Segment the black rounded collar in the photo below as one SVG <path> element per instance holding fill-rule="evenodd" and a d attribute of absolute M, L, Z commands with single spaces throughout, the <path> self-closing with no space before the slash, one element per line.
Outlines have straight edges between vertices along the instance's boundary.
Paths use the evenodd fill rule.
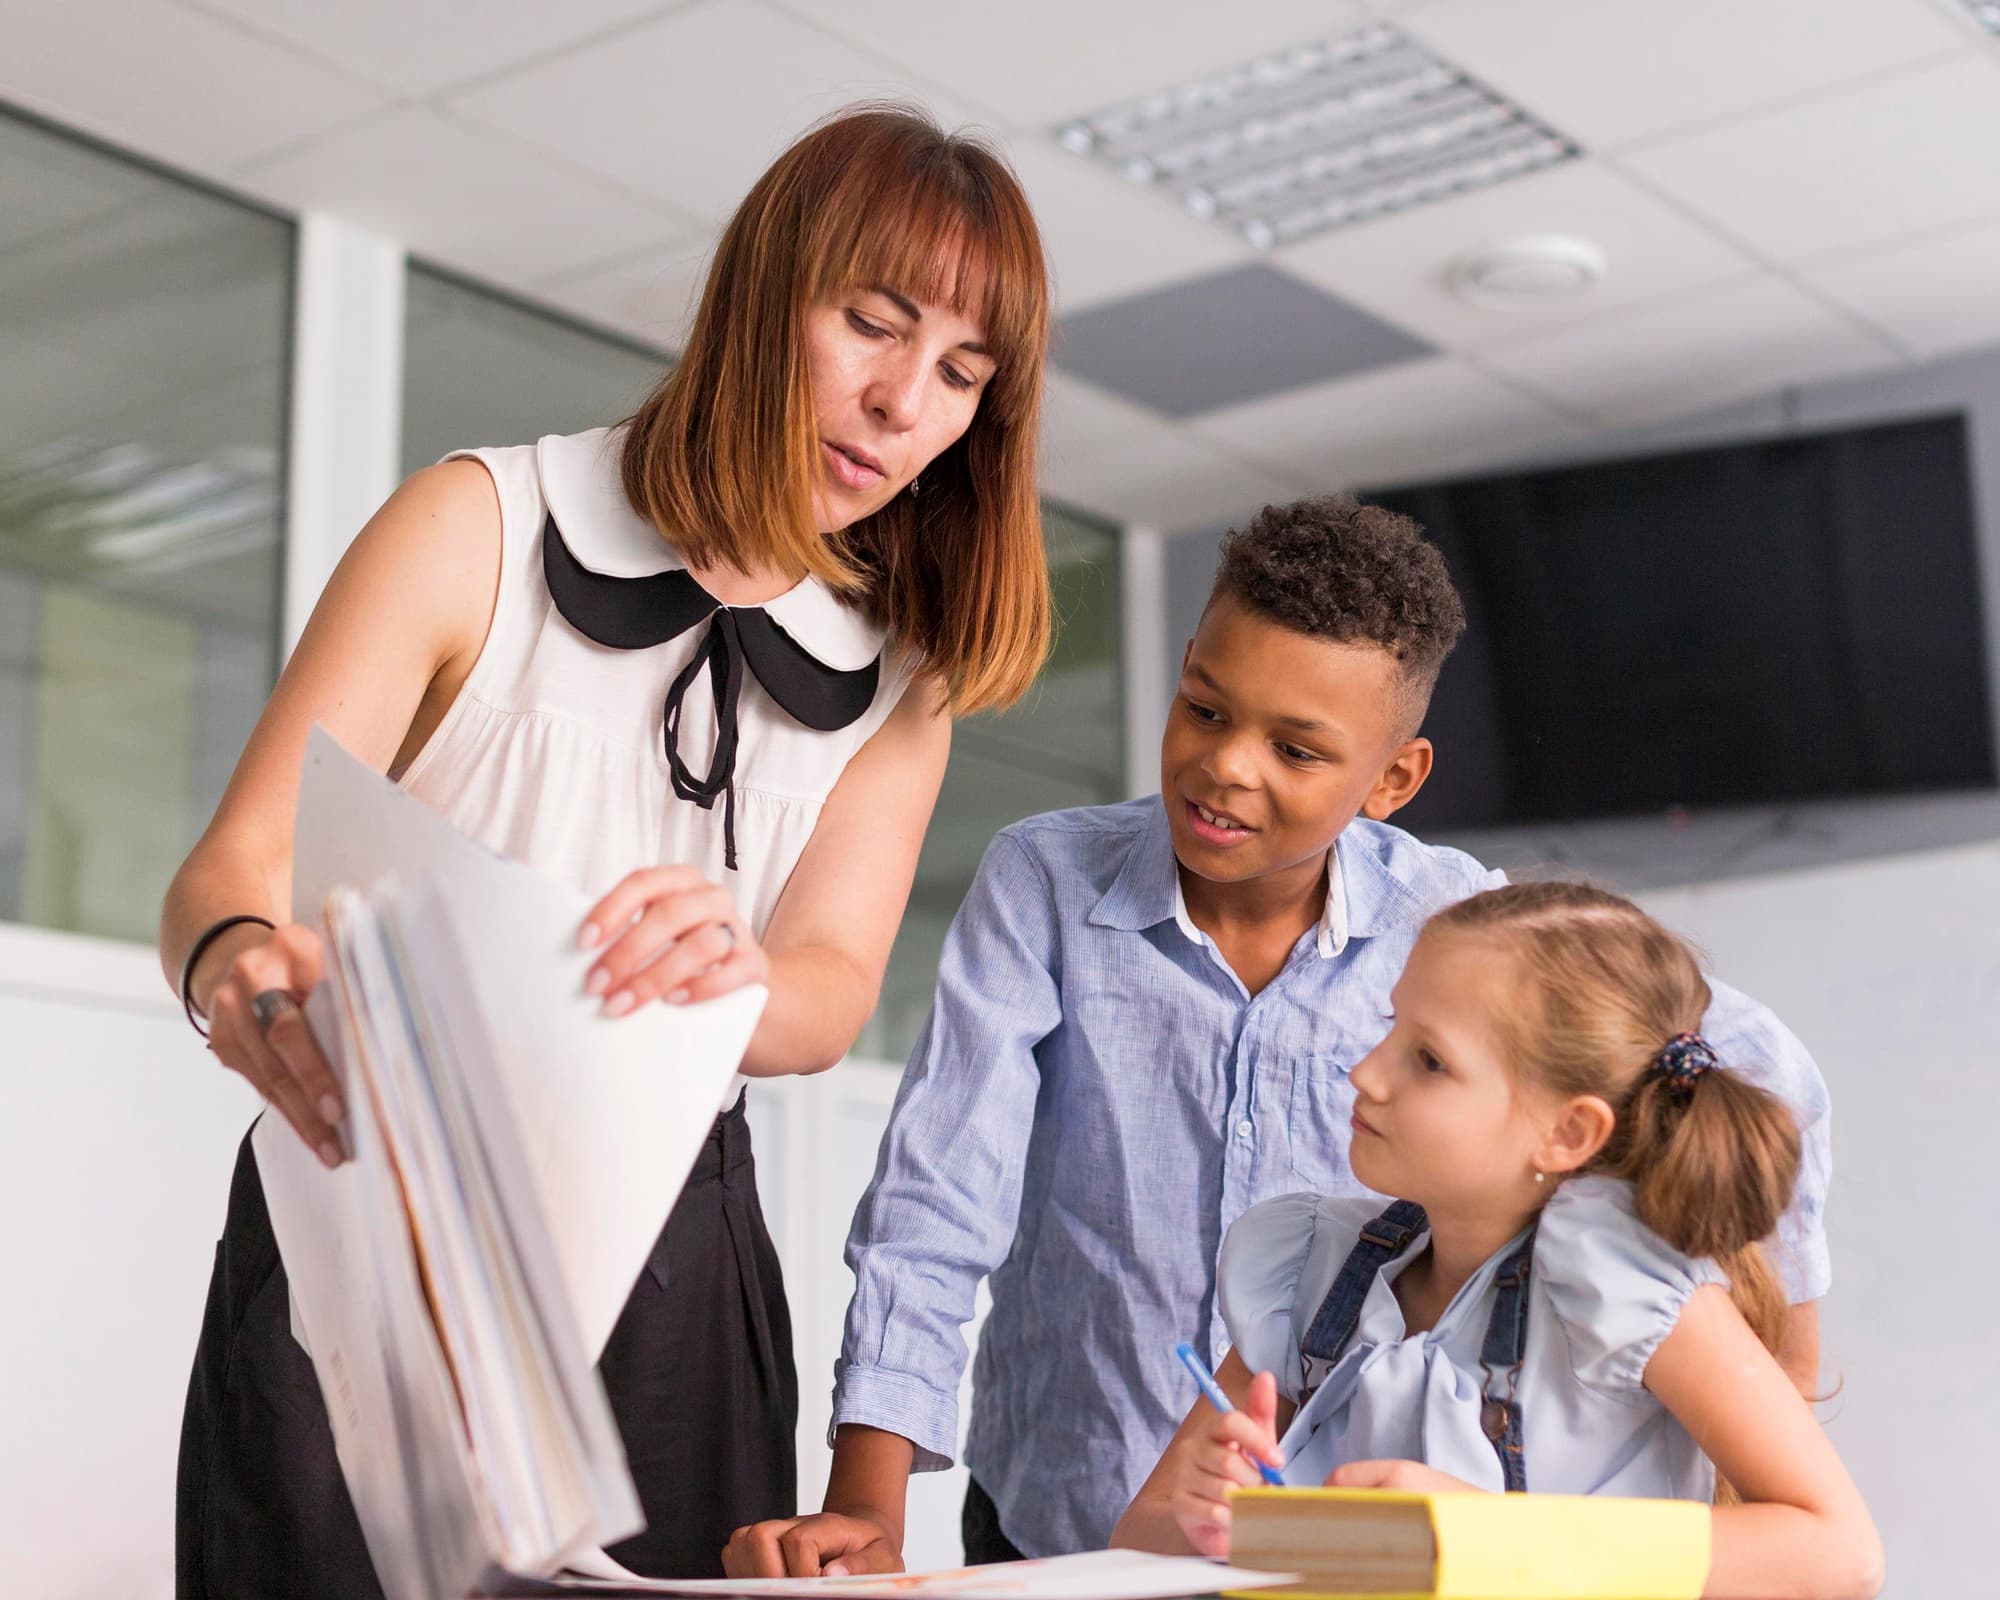
<path fill-rule="evenodd" d="M 824 664 L 759 607 L 724 606 L 683 567 L 635 577 L 616 577 L 592 571 L 574 557 L 551 514 L 543 527 L 543 572 L 553 603 L 566 622 L 584 636 L 610 648 L 637 650 L 661 644 L 708 620 L 707 636 L 666 693 L 662 735 L 676 794 L 708 810 L 719 795 L 725 799 L 725 860 L 730 870 L 736 867 L 733 776 L 738 737 L 738 703 L 745 667 L 780 709 L 803 726 L 822 732 L 838 731 L 857 721 L 873 702 L 879 684 L 881 655 L 859 668 L 844 671 Z M 716 709 L 716 742 L 707 774 L 697 778 L 677 749 L 680 714 L 686 691 L 705 666 L 709 670 Z"/>

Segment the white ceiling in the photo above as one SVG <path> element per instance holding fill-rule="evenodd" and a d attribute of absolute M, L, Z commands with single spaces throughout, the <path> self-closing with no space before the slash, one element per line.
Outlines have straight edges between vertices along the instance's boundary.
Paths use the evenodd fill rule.
<path fill-rule="evenodd" d="M 767 161 L 809 121 L 855 98 L 895 94 L 993 134 L 1016 163 L 1042 220 L 1065 313 L 1260 259 L 1246 245 L 1052 143 L 1057 120 L 1380 14 L 1582 144 L 1585 158 L 1514 183 L 1318 238 L 1262 258 L 1437 345 L 1437 356 L 1175 422 L 1059 372 L 1051 390 L 1047 474 L 1050 490 L 1101 513 L 1177 529 L 1226 522 L 1270 497 L 1472 468 L 1576 438 L 1838 374 L 1886 368 L 2000 338 L 2000 43 L 1977 30 L 1956 0 L 1338 0 L 1001 0 L 980 7 L 902 0 L 67 0 L 0 0 L 0 98 L 283 207 L 331 210 L 402 240 L 418 254 L 621 330 L 667 344 L 676 337 L 717 225 Z M 1610 261 L 1606 280 L 1581 298 L 1525 313 L 1483 309 L 1452 297 L 1444 270 L 1468 248 L 1550 230 L 1593 239 Z"/>

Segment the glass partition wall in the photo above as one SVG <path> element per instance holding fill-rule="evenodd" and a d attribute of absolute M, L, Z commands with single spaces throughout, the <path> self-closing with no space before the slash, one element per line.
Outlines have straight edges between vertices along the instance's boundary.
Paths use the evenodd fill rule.
<path fill-rule="evenodd" d="M 1042 811 L 1116 801 L 1124 796 L 1123 710 L 1117 623 L 1120 581 L 1117 529 L 1045 502 L 1043 519 L 1057 618 L 1051 657 L 1041 677 L 1022 702 L 1007 712 L 964 719 L 955 727 L 950 758 L 876 1010 L 856 1047 L 860 1054 L 901 1063 L 914 1042 L 928 1010 L 945 933 L 994 834 L 1007 824 Z"/>
<path fill-rule="evenodd" d="M 166 883 L 208 817 L 273 680 L 277 663 L 293 225 L 0 110 L 0 695 L 0 920 L 150 943 Z"/>
<path fill-rule="evenodd" d="M 576 432 L 617 421 L 630 414 L 659 377 L 668 359 L 662 352 L 601 332 L 425 266 L 412 265 L 408 275 L 403 407 L 403 469 L 406 474 L 456 449 L 529 443 L 546 434 Z"/>

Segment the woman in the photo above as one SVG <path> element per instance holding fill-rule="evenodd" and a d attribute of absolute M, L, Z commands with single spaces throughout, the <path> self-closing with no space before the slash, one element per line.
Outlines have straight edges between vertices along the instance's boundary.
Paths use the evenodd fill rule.
<path fill-rule="evenodd" d="M 341 562 L 251 738 L 213 822 L 171 885 L 163 915 L 162 960 L 224 1065 L 242 1074 L 328 1163 L 338 1162 L 339 1093 L 296 1007 L 323 971 L 317 936 L 289 917 L 291 826 L 304 743 L 314 721 L 482 841 L 600 896 L 578 937 L 602 950 L 587 985 L 613 1015 L 765 982 L 770 998 L 740 1069 L 745 1077 L 819 1071 L 841 1058 L 872 1008 L 946 759 L 951 715 L 1015 700 L 1047 648 L 1048 602 L 1033 471 L 1048 312 L 1043 254 L 1024 195 L 996 155 L 899 108 L 842 115 L 803 137 L 762 176 L 722 235 L 684 357 L 623 428 L 451 458 L 414 475 L 367 525 Z M 734 1091 L 600 1361 L 649 1526 L 611 1553 L 653 1575 L 716 1575 L 732 1527 L 793 1509 L 796 1384 L 778 1265 L 757 1206 L 741 1101 Z M 311 1363 L 290 1337 L 285 1286 L 247 1139 L 238 1161 L 183 1424 L 176 1540 L 179 1593 L 368 1594 L 377 1589 L 336 1462 Z"/>

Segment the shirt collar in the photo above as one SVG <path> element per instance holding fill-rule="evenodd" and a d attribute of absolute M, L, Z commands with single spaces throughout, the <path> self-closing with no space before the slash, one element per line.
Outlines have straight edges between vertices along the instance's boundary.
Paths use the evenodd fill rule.
<path fill-rule="evenodd" d="M 537 462 L 544 499 L 577 561 L 591 572 L 610 577 L 636 578 L 685 567 L 685 561 L 650 521 L 631 505 L 623 490 L 619 458 L 624 436 L 622 428 L 601 428 L 577 434 L 545 436 L 537 444 Z M 757 607 L 822 665 L 842 672 L 865 667 L 881 653 L 887 633 L 810 575 L 787 592 Z"/>
<path fill-rule="evenodd" d="M 1349 912 L 1345 890 L 1339 845 L 1338 840 L 1327 856 L 1328 885 L 1326 898 L 1316 932 L 1316 952 L 1320 958 L 1329 958 L 1343 953 L 1350 937 Z M 1174 919 L 1182 931 L 1191 941 L 1201 945 L 1212 943 L 1208 935 L 1198 928 L 1187 911 L 1183 891 L 1176 871 L 1174 875 Z"/>
<path fill-rule="evenodd" d="M 1152 808 L 1146 830 L 1136 839 L 1117 878 L 1092 909 L 1090 922 L 1127 931 L 1139 931 L 1172 920 L 1191 941 L 1201 944 L 1209 942 L 1188 916 L 1163 800 Z M 1344 864 L 1349 829 L 1329 852 L 1327 896 L 1316 934 L 1316 951 L 1323 959 L 1341 954 L 1351 936 L 1383 931 L 1382 909 L 1374 875 L 1364 881 L 1371 892 L 1358 921 Z M 1403 887 L 1391 877 L 1387 882 Z"/>

